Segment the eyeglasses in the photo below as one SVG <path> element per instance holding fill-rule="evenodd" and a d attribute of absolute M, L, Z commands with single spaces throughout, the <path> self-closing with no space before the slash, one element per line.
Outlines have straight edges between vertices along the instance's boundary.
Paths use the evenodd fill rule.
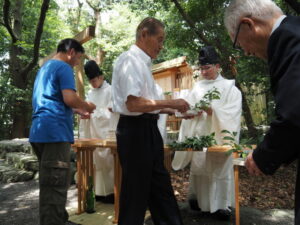
<path fill-rule="evenodd" d="M 233 46 L 234 49 L 240 49 L 240 47 L 235 44 L 237 44 L 237 40 L 240 30 L 242 23 L 241 21 L 238 26 L 236 34 L 234 39 Z"/>

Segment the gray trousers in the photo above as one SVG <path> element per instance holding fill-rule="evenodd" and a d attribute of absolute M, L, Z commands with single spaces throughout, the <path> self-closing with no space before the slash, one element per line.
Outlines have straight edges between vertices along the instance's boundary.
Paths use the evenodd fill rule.
<path fill-rule="evenodd" d="M 64 225 L 68 219 L 68 214 L 65 208 L 67 199 L 67 193 L 70 183 L 70 143 L 60 142 L 62 143 L 31 143 L 34 151 L 38 158 L 39 162 L 39 186 L 40 190 L 39 201 L 40 225 Z"/>

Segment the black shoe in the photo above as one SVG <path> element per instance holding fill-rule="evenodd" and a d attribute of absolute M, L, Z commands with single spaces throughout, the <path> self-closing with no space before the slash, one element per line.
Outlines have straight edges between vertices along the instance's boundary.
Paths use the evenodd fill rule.
<path fill-rule="evenodd" d="M 217 219 L 219 220 L 228 221 L 229 221 L 232 214 L 232 212 L 228 209 L 220 209 L 218 210 L 214 213 L 212 213 L 212 216 Z"/>
<path fill-rule="evenodd" d="M 67 225 L 83 225 L 81 224 L 75 223 L 71 221 L 68 221 L 64 224 Z"/>
<path fill-rule="evenodd" d="M 197 211 L 201 211 L 201 209 L 199 208 L 197 199 L 189 199 L 188 202 L 191 209 Z"/>
<path fill-rule="evenodd" d="M 101 202 L 109 204 L 114 204 L 114 194 L 110 194 L 106 196 L 105 196 L 104 200 Z"/>
<path fill-rule="evenodd" d="M 103 202 L 104 201 L 106 196 L 100 196 L 96 195 L 95 198 L 96 202 L 97 201 Z"/>

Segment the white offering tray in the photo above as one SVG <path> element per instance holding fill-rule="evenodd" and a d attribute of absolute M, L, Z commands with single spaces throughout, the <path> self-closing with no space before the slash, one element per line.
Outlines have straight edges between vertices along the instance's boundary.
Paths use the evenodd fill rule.
<path fill-rule="evenodd" d="M 181 113 L 177 111 L 175 112 L 175 116 L 178 117 L 193 116 L 199 115 L 198 114 L 199 112 L 195 110 L 189 110 L 184 113 Z"/>

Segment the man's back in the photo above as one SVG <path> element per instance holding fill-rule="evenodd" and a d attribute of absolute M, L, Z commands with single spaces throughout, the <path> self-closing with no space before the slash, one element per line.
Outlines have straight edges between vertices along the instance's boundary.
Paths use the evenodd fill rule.
<path fill-rule="evenodd" d="M 35 81 L 32 100 L 33 112 L 32 119 L 32 126 L 30 134 L 30 142 L 73 142 L 73 132 L 72 125 L 73 127 L 72 109 L 65 104 L 63 100 L 62 89 L 70 89 L 75 90 L 75 84 L 72 67 L 65 62 L 58 60 L 49 60 L 39 71 Z"/>

